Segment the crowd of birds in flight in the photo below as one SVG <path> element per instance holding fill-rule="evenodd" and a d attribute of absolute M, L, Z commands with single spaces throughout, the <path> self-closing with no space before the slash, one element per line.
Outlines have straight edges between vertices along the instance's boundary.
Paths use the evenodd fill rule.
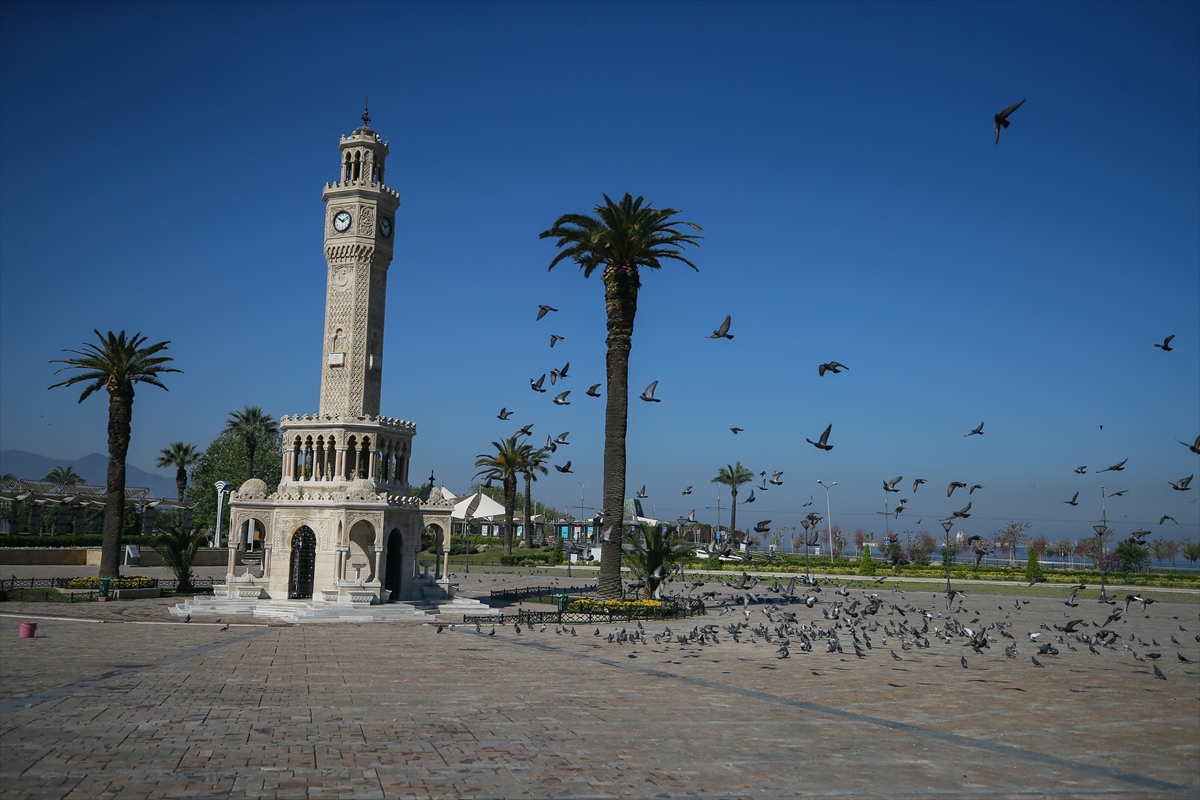
<path fill-rule="evenodd" d="M 693 626 L 690 631 L 674 632 L 668 621 L 660 632 L 652 632 L 639 620 L 604 633 L 596 626 L 590 636 L 604 643 L 667 653 L 671 644 L 683 651 L 730 644 L 772 646 L 777 659 L 788 659 L 795 653 L 853 654 L 857 661 L 876 655 L 901 663 L 929 650 L 953 647 L 961 669 L 971 669 L 971 659 L 1002 649 L 1006 659 L 1017 660 L 1025 649 L 1034 668 L 1043 668 L 1065 650 L 1073 652 L 1087 651 L 1091 656 L 1128 657 L 1135 664 L 1149 665 L 1155 679 L 1167 680 L 1167 673 L 1195 662 L 1183 654 L 1186 644 L 1171 632 L 1168 646 L 1127 626 L 1151 618 L 1150 607 L 1158 601 L 1136 593 L 1119 598 L 1101 596 L 1103 621 L 1081 617 L 1079 594 L 1087 584 L 1071 585 L 1061 602 L 1069 608 L 1060 621 L 1041 619 L 1035 628 L 1014 633 L 1013 612 L 1025 611 L 1031 600 L 1014 597 L 1012 607 L 1000 602 L 995 615 L 967 608 L 967 592 L 933 593 L 928 604 L 911 601 L 897 582 L 889 599 L 878 593 L 887 576 L 865 581 L 824 581 L 814 576 L 793 576 L 785 585 L 777 578 L 761 589 L 762 579 L 743 572 L 739 579 L 719 580 L 720 589 L 703 591 L 706 581 L 688 581 L 680 567 L 675 577 L 685 587 L 671 599 L 733 619 Z M 512 623 L 513 634 L 533 633 L 580 637 L 574 625 L 530 622 L 523 627 L 519 621 Z M 474 623 L 474 633 L 489 637 L 498 635 L 495 624 L 485 635 L 482 624 Z M 435 627 L 438 634 L 460 627 L 443 622 Z M 1175 614 L 1171 619 L 1181 633 L 1190 633 Z M 822 617 L 805 619 L 805 611 L 819 608 Z M 1175 662 L 1169 662 L 1165 650 L 1174 650 Z M 639 592 L 639 582 L 628 585 L 631 593 Z M 641 652 L 633 648 L 627 657 L 636 658 Z M 997 617 L 984 623 L 985 616 Z M 1200 643 L 1200 634 L 1191 634 Z"/>
<path fill-rule="evenodd" d="M 530 381 L 531 389 L 537 393 L 546 393 L 545 381 L 548 375 L 552 387 L 569 377 L 570 361 Z M 766 471 L 760 472 L 761 484 L 752 488 L 750 494 L 740 502 L 744 505 L 756 502 L 756 491 L 768 491 L 769 485 L 781 486 L 783 471 L 773 471 L 773 477 L 768 480 Z M 1010 127 L 1009 116 L 1024 103 L 1023 99 L 994 115 L 995 140 L 998 145 L 1001 130 Z M 815 440 L 806 438 L 806 442 L 827 453 L 835 448 L 829 441 L 833 428 L 830 423 Z M 724 320 L 707 338 L 732 340 L 732 317 L 728 314 Z M 542 452 L 553 453 L 560 447 L 568 444 L 569 430 L 554 437 L 548 435 Z M 835 360 L 818 364 L 818 375 L 839 374 L 850 367 Z M 639 397 L 644 402 L 659 403 L 662 399 L 655 396 L 659 381 L 655 380 L 648 385 Z M 972 500 L 962 508 L 951 512 L 942 522 L 948 522 L 971 517 Z M 1194 474 L 1175 481 L 1167 481 L 1175 491 L 1189 491 Z M 569 389 L 557 393 L 551 402 L 560 406 L 571 405 Z M 904 479 L 900 476 L 883 482 L 885 493 L 898 493 L 897 485 Z M 541 320 L 559 309 L 540 303 L 535 321 Z M 1172 334 L 1153 346 L 1165 352 L 1173 350 L 1171 342 L 1176 336 Z M 554 464 L 555 470 L 562 474 L 572 474 L 572 462 L 568 459 L 562 464 Z M 901 498 L 896 508 L 889 511 L 897 520 L 904 511 L 909 499 Z M 602 383 L 594 383 L 584 392 L 588 397 L 599 398 Z M 1119 472 L 1125 469 L 1126 459 L 1097 472 Z M 520 428 L 515 435 L 518 439 L 532 435 L 533 423 Z M 946 496 L 951 498 L 956 488 L 968 488 L 967 483 L 951 481 Z M 1200 436 L 1191 444 L 1177 440 L 1196 454 L 1200 454 Z M 497 415 L 500 420 L 507 421 L 514 413 L 504 406 Z M 564 336 L 552 333 L 549 341 L 551 349 L 564 340 Z M 965 437 L 983 435 L 985 422 L 981 423 Z M 690 515 L 679 519 L 680 525 L 696 522 L 694 509 Z M 806 519 L 808 529 L 821 518 L 811 512 Z M 643 485 L 635 496 L 640 499 L 648 499 L 647 485 Z M 1072 498 L 1062 502 L 1073 507 L 1078 506 L 1079 491 Z M 1172 516 L 1164 514 L 1160 516 L 1159 526 L 1168 521 L 1178 524 Z M 917 478 L 912 485 L 914 495 L 919 486 L 927 482 L 924 478 Z M 1149 531 L 1137 531 L 1132 538 L 1135 542 L 1148 535 Z M 969 486 L 969 495 L 985 487 L 979 483 Z M 1122 497 L 1129 490 L 1122 490 L 1106 495 L 1110 497 Z M 1075 474 L 1086 475 L 1087 465 L 1074 469 Z M 735 435 L 743 432 L 744 428 L 734 426 L 729 429 Z M 691 495 L 693 486 L 688 486 L 681 491 L 683 496 Z M 761 521 L 755 530 L 766 533 Z M 597 517 L 597 522 L 603 524 L 602 517 Z"/>

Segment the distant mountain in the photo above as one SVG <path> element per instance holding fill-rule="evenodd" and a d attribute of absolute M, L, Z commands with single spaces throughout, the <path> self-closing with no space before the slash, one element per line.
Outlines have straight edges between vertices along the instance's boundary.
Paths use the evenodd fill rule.
<path fill-rule="evenodd" d="M 107 455 L 93 453 L 76 460 L 50 458 L 38 454 L 17 450 L 0 451 L 0 473 L 13 473 L 16 477 L 28 480 L 40 480 L 55 467 L 71 467 L 91 485 L 105 486 L 108 461 Z M 173 499 L 178 495 L 174 480 L 160 475 L 148 472 L 126 463 L 126 482 L 129 487 L 149 488 L 153 496 Z"/>

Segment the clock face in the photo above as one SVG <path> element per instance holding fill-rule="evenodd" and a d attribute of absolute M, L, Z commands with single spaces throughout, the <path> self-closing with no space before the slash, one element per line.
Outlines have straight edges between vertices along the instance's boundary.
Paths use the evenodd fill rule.
<path fill-rule="evenodd" d="M 347 210 L 341 210 L 334 216 L 333 225 L 336 231 L 340 232 L 344 232 L 349 229 L 352 220 L 351 215 Z"/>
<path fill-rule="evenodd" d="M 380 221 L 380 229 L 381 233 L 385 238 L 391 236 L 392 230 L 392 221 L 387 217 L 382 217 Z"/>

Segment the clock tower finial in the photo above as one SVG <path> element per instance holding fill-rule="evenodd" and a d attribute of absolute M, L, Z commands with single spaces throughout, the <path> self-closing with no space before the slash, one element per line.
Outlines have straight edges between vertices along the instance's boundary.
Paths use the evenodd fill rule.
<path fill-rule="evenodd" d="M 369 124 L 371 120 L 369 113 L 369 96 L 366 96 L 364 107 L 364 111 L 360 118 L 365 125 Z"/>

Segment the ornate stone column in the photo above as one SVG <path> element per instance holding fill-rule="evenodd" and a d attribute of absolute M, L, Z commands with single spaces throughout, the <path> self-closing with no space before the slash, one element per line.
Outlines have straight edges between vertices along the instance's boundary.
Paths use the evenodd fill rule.
<path fill-rule="evenodd" d="M 336 550 L 335 573 L 337 582 L 345 580 L 345 573 L 348 561 L 348 556 L 350 549 L 348 545 L 336 545 Z"/>
<path fill-rule="evenodd" d="M 273 545 L 269 541 L 264 541 L 263 548 L 262 575 L 264 579 L 269 578 L 271 566 Z"/>

